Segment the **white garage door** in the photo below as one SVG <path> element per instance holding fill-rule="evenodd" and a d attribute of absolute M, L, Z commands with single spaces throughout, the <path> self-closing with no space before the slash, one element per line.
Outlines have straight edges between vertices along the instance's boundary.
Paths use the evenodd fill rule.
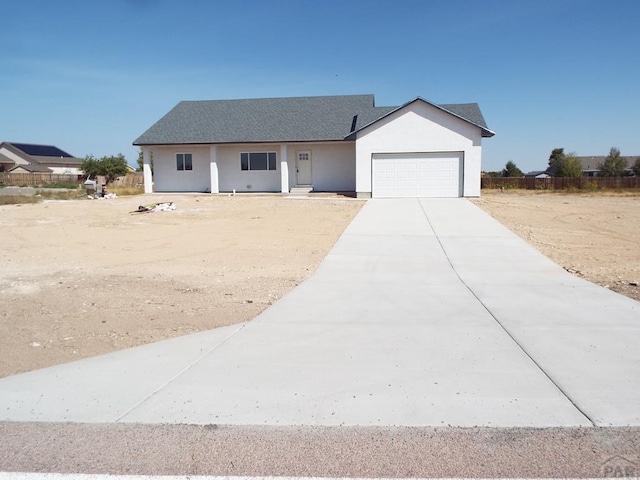
<path fill-rule="evenodd" d="M 374 154 L 372 160 L 372 197 L 457 197 L 462 196 L 463 179 L 463 152 L 448 152 L 443 153 L 387 154 Z"/>

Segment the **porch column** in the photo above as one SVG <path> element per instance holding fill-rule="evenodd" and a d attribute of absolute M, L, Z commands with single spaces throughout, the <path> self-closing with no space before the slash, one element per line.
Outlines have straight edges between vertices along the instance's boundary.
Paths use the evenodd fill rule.
<path fill-rule="evenodd" d="M 152 153 L 149 148 L 142 147 L 143 159 L 143 170 L 144 188 L 145 194 L 153 193 L 153 175 L 151 165 Z"/>
<path fill-rule="evenodd" d="M 219 178 L 217 162 L 217 146 L 213 144 L 210 148 L 210 192 L 213 194 L 219 194 Z"/>
<path fill-rule="evenodd" d="M 281 182 L 281 193 L 289 193 L 289 175 L 287 157 L 287 145 L 281 143 L 280 150 L 280 160 Z"/>

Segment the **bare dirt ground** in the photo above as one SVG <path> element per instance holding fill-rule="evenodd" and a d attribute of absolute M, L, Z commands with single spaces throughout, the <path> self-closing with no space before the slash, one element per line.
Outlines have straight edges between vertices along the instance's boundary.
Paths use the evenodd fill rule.
<path fill-rule="evenodd" d="M 482 198 L 475 200 L 476 204 L 554 261 L 572 273 L 634 299 L 640 301 L 640 211 L 640 194 L 618 193 L 567 194 L 563 193 L 539 193 L 534 191 L 498 192 L 483 192 Z"/>
<path fill-rule="evenodd" d="M 0 377 L 207 329 L 250 320 L 311 274 L 361 207 L 364 202 L 346 198 L 318 198 L 300 199 L 277 196 L 242 196 L 168 195 L 150 197 L 138 196 L 104 200 L 49 201 L 44 203 L 0 206 L 0 229 L 3 247 L 0 256 Z M 173 201 L 177 208 L 174 212 L 132 213 L 142 203 Z"/>
<path fill-rule="evenodd" d="M 0 377 L 194 332 L 250 320 L 309 276 L 316 268 L 363 203 L 346 197 L 297 199 L 278 196 L 238 196 L 172 195 L 126 197 L 102 201 L 76 200 L 0 206 L 0 233 L 4 244 L 0 256 Z M 570 272 L 640 301 L 640 287 L 631 284 L 640 281 L 640 196 L 620 195 L 541 194 L 536 192 L 485 193 L 475 203 Z M 172 212 L 132 213 L 141 203 L 173 201 L 178 208 Z"/>

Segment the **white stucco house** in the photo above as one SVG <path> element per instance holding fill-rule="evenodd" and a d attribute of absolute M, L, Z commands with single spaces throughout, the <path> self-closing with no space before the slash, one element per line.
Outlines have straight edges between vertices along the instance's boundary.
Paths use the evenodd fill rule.
<path fill-rule="evenodd" d="M 437 105 L 418 97 L 400 106 L 376 107 L 373 95 L 332 96 L 202 101 L 182 101 L 133 142 L 142 149 L 146 192 L 290 192 L 294 189 L 325 192 L 356 192 L 358 197 L 471 197 L 480 195 L 482 138 L 492 137 L 495 133 L 488 129 L 477 103 Z M 150 167 L 153 158 L 153 175 Z"/>

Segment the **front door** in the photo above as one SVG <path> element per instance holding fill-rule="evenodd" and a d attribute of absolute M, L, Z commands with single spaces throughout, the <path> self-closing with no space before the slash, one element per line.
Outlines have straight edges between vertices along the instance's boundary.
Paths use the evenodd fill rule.
<path fill-rule="evenodd" d="M 297 151 L 296 161 L 297 181 L 297 185 L 312 185 L 311 162 L 311 151 Z"/>

